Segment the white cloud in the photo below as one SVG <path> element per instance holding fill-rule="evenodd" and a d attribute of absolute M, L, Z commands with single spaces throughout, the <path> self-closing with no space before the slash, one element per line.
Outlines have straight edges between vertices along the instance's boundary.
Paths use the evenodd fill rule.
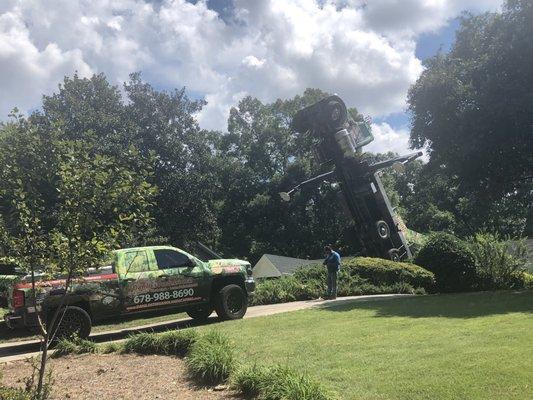
<path fill-rule="evenodd" d="M 52 92 L 64 75 L 71 75 L 77 70 L 82 77 L 95 72 L 104 72 L 114 84 L 126 80 L 130 72 L 142 70 L 145 78 L 159 87 L 179 87 L 184 85 L 194 93 L 201 93 L 209 103 L 198 117 L 203 127 L 224 129 L 229 108 L 247 93 L 267 102 L 301 93 L 306 87 L 316 87 L 339 94 L 351 106 L 355 106 L 363 113 L 378 117 L 404 110 L 407 89 L 422 72 L 421 62 L 415 56 L 417 35 L 440 28 L 463 8 L 479 11 L 496 8 L 500 0 L 354 0 L 350 1 L 320 0 L 274 0 L 254 1 L 234 0 L 233 14 L 223 19 L 202 0 L 193 4 L 183 0 L 164 0 L 156 2 L 145 0 L 97 0 L 89 1 L 53 0 L 4 0 L 0 4 L 0 120 L 14 105 L 26 110 L 39 106 L 41 94 Z M 387 130 L 381 123 L 379 135 Z"/>
<path fill-rule="evenodd" d="M 388 123 L 383 122 L 378 124 L 374 123 L 371 126 L 374 137 L 374 141 L 365 147 L 365 151 L 377 153 L 385 153 L 390 151 L 402 154 L 408 151 L 409 129 L 403 128 L 396 130 L 391 127 Z"/>

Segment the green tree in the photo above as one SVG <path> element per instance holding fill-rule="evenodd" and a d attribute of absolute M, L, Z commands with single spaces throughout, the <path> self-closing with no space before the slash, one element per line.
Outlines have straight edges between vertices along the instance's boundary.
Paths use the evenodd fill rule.
<path fill-rule="evenodd" d="M 124 84 L 124 97 L 117 86 L 110 85 L 103 73 L 90 78 L 66 77 L 56 93 L 43 97 L 42 111 L 32 113 L 30 119 L 41 131 L 48 132 L 55 126 L 60 126 L 63 140 L 92 140 L 98 153 L 121 159 L 131 144 L 140 152 L 133 160 L 129 159 L 129 169 L 137 172 L 143 169 L 146 162 L 150 162 L 153 172 L 148 181 L 158 188 L 154 207 L 151 211 L 154 216 L 156 231 L 148 233 L 178 245 L 185 245 L 196 240 L 213 242 L 217 234 L 214 193 L 216 189 L 217 176 L 208 138 L 209 133 L 199 128 L 194 116 L 201 108 L 204 102 L 190 100 L 183 89 L 170 92 L 158 91 L 142 80 L 139 73 L 131 74 L 131 80 Z M 142 240 L 150 240 L 149 236 Z"/>
<path fill-rule="evenodd" d="M 505 3 L 503 13 L 489 13 L 476 16 L 467 15 L 463 18 L 452 49 L 448 54 L 440 54 L 427 61 L 426 69 L 409 92 L 408 101 L 413 117 L 411 144 L 418 148 L 427 146 L 430 156 L 429 169 L 445 177 L 456 190 L 456 210 L 475 231 L 483 224 L 497 224 L 490 229 L 521 231 L 524 227 L 527 207 L 533 200 L 531 196 L 533 168 L 533 91 L 531 83 L 533 79 L 533 47 L 530 40 L 533 35 L 533 2 L 524 0 L 510 0 Z M 514 216 L 510 222 L 508 210 L 513 210 Z M 504 212 L 506 219 L 493 215 Z"/>
<path fill-rule="evenodd" d="M 20 117 L 15 121 L 4 125 L 1 130 L 0 161 L 4 167 L 0 173 L 3 185 L 0 191 L 0 202 L 1 220 L 6 222 L 2 230 L 8 244 L 5 249 L 5 256 L 15 261 L 31 275 L 32 291 L 32 300 L 37 310 L 37 291 L 35 275 L 37 268 L 48 276 L 62 277 L 65 281 L 62 305 L 69 292 L 71 280 L 84 273 L 89 267 L 97 267 L 112 249 L 135 242 L 139 233 L 149 227 L 151 218 L 147 210 L 152 205 L 155 189 L 147 180 L 151 174 L 149 166 L 139 170 L 138 151 L 132 146 L 124 149 L 121 158 L 99 153 L 93 133 L 85 132 L 83 140 L 64 140 L 65 135 L 59 127 L 44 134 L 32 123 Z M 62 309 L 61 305 L 52 316 L 39 316 L 42 355 L 36 392 L 39 399 L 42 394 L 48 347 L 52 339 L 50 330 Z M 43 151 L 43 140 L 46 140 L 47 151 Z M 56 193 L 52 198 L 49 191 Z"/>
<path fill-rule="evenodd" d="M 352 221 L 342 213 L 336 193 L 329 183 L 303 188 L 290 203 L 282 202 L 278 194 L 323 171 L 314 161 L 313 153 L 314 143 L 310 136 L 295 133 L 289 128 L 292 117 L 298 110 L 323 98 L 328 94 L 317 89 L 307 89 L 303 95 L 286 100 L 278 100 L 270 104 L 264 104 L 255 98 L 247 97 L 231 110 L 228 122 L 228 134 L 213 137 L 220 174 L 220 188 L 218 208 L 218 225 L 221 231 L 219 245 L 224 253 L 250 257 L 254 262 L 266 251 L 302 257 L 321 257 L 324 243 L 335 242 L 343 246 L 342 232 Z M 355 108 L 352 112 L 359 119 Z"/>

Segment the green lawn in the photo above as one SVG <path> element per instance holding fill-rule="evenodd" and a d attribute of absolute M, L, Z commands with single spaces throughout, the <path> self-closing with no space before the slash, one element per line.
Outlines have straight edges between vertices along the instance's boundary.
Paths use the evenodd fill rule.
<path fill-rule="evenodd" d="M 228 322 L 216 325 L 232 337 L 242 358 L 250 363 L 270 364 L 280 362 L 299 368 L 325 383 L 338 394 L 340 399 L 533 399 L 533 291 L 520 292 L 495 292 L 425 296 L 413 298 L 355 302 L 330 309 L 306 310 L 246 320 Z"/>

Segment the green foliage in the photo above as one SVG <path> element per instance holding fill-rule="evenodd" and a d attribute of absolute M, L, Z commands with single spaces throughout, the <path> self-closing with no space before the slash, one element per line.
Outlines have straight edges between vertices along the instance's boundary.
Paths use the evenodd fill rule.
<path fill-rule="evenodd" d="M 533 274 L 527 272 L 523 272 L 522 275 L 521 279 L 523 282 L 524 288 L 527 289 L 533 289 Z"/>
<path fill-rule="evenodd" d="M 52 357 L 57 358 L 65 356 L 71 354 L 75 354 L 96 353 L 98 350 L 97 344 L 94 342 L 89 340 L 77 338 L 71 339 L 61 339 L 55 347 L 55 350 Z"/>
<path fill-rule="evenodd" d="M 416 264 L 422 266 L 435 274 L 436 286 L 437 290 L 443 292 L 451 292 L 471 290 L 475 288 L 477 283 L 476 278 L 476 261 L 474 255 L 467 243 L 452 235 L 447 233 L 435 233 L 430 235 L 425 244 L 421 249 L 415 260 Z"/>
<path fill-rule="evenodd" d="M 158 335 L 158 345 L 162 352 L 167 355 L 175 355 L 183 357 L 188 353 L 191 347 L 196 341 L 198 337 L 197 332 L 194 330 L 188 329 L 190 330 L 175 330 L 166 332 Z"/>
<path fill-rule="evenodd" d="M 259 367 L 255 366 L 246 368 L 237 372 L 232 382 L 232 387 L 242 394 L 246 396 L 256 397 L 263 400 L 329 400 L 334 397 L 320 384 L 311 379 L 305 374 L 300 373 L 287 366 L 277 365 L 273 367 Z"/>
<path fill-rule="evenodd" d="M 258 397 L 261 393 L 265 385 L 269 378 L 268 369 L 255 364 L 253 365 L 239 368 L 231 377 L 231 387 L 247 398 L 253 397 Z"/>
<path fill-rule="evenodd" d="M 124 342 L 123 347 L 123 351 L 126 353 L 151 354 L 158 354 L 160 350 L 159 348 L 156 334 L 152 333 L 145 332 L 137 334 L 131 336 Z"/>
<path fill-rule="evenodd" d="M 121 343 L 111 342 L 103 345 L 98 348 L 98 352 L 103 354 L 118 353 L 122 353 L 124 350 L 123 346 Z"/>
<path fill-rule="evenodd" d="M 220 186 L 218 195 L 221 200 L 217 219 L 221 232 L 219 243 L 222 253 L 248 257 L 253 262 L 266 252 L 313 258 L 321 257 L 324 243 L 342 241 L 341 233 L 347 222 L 340 210 L 336 193 L 329 184 L 306 187 L 294 196 L 290 203 L 283 202 L 277 194 L 320 172 L 320 167 L 313 162 L 313 139 L 308 135 L 300 135 L 290 130 L 291 117 L 300 109 L 324 97 L 328 94 L 316 89 L 308 89 L 300 96 L 267 104 L 251 97 L 243 98 L 236 107 L 231 109 L 228 124 L 228 134 L 214 138 L 220 174 Z"/>
<path fill-rule="evenodd" d="M 200 337 L 192 346 L 189 354 L 186 359 L 186 364 L 191 377 L 200 381 L 213 384 L 226 381 L 234 370 L 236 365 L 233 349 L 228 338 L 217 331 L 213 330 Z"/>
<path fill-rule="evenodd" d="M 401 293 L 422 293 L 433 288 L 434 282 L 433 274 L 425 269 L 409 263 L 399 263 L 378 258 L 357 257 L 344 259 L 342 267 L 338 277 L 338 295 L 343 296 L 370 294 Z M 326 269 L 321 265 L 312 265 L 299 268 L 295 271 L 294 275 L 261 281 L 257 286 L 252 301 L 252 305 L 269 304 L 293 301 L 315 299 L 323 295 L 326 290 Z"/>
<path fill-rule="evenodd" d="M 449 192 L 455 203 L 455 207 L 438 207 L 440 211 L 448 211 L 456 215 L 455 221 L 471 235 L 483 228 L 520 236 L 524 229 L 528 205 L 532 204 L 531 178 L 532 152 L 531 117 L 533 113 L 532 90 L 529 84 L 533 79 L 533 50 L 529 43 L 533 33 L 533 5 L 532 1 L 510 0 L 504 3 L 503 12 L 463 16 L 452 50 L 445 54 L 441 53 L 426 61 L 425 69 L 416 83 L 411 88 L 408 96 L 409 108 L 413 115 L 413 123 L 410 140 L 414 147 L 428 146 L 430 157 L 428 169 L 432 174 L 448 180 L 452 188 Z M 433 186 L 432 181 L 426 180 L 425 184 Z M 435 197 L 435 203 L 444 204 Z M 425 205 L 421 204 L 420 211 L 424 211 Z"/>
<path fill-rule="evenodd" d="M 130 336 L 119 349 L 126 353 L 151 354 L 173 355 L 183 357 L 188 353 L 191 347 L 197 341 L 197 333 L 193 330 L 174 330 L 161 333 L 141 333 Z"/>
<path fill-rule="evenodd" d="M 479 282 L 479 287 L 483 290 L 506 289 L 521 288 L 525 286 L 527 277 L 524 274 L 526 270 L 527 256 L 527 249 L 524 242 L 512 242 L 503 240 L 497 235 L 486 233 L 479 233 L 469 240 L 470 246 L 476 260 L 476 270 Z"/>
<path fill-rule="evenodd" d="M 378 258 L 359 257 L 350 259 L 344 263 L 343 267 L 352 275 L 358 276 L 375 285 L 390 285 L 402 282 L 409 284 L 414 287 L 418 287 L 431 288 L 434 282 L 433 274 L 416 265 L 409 263 L 400 263 Z"/>

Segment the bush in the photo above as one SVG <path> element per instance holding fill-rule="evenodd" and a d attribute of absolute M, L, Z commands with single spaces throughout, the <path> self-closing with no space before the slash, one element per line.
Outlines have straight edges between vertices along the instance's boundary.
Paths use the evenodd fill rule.
<path fill-rule="evenodd" d="M 232 347 L 227 337 L 216 331 L 211 331 L 198 339 L 191 347 L 190 353 L 186 359 L 186 364 L 191 377 L 202 382 L 213 384 L 226 381 L 235 367 L 235 361 Z"/>
<path fill-rule="evenodd" d="M 99 348 L 99 352 L 103 354 L 118 353 L 120 353 L 124 351 L 124 347 L 121 343 L 111 342 L 105 344 Z"/>
<path fill-rule="evenodd" d="M 525 289 L 533 289 L 533 274 L 531 274 L 527 272 L 523 272 L 522 274 L 522 278 L 523 284 Z"/>
<path fill-rule="evenodd" d="M 135 334 L 126 339 L 123 346 L 123 351 L 126 353 L 151 354 L 158 354 L 159 351 L 156 334 L 152 333 L 148 333 L 144 332 L 144 333 Z"/>
<path fill-rule="evenodd" d="M 126 353 L 150 354 L 173 355 L 182 357 L 187 354 L 191 346 L 197 339 L 197 333 L 193 330 L 174 330 L 158 334 L 154 333 L 142 333 L 131 336 L 125 341 L 122 350 Z"/>
<path fill-rule="evenodd" d="M 258 397 L 265 400 L 328 400 L 332 399 L 331 394 L 321 385 L 309 378 L 307 375 L 299 373 L 288 367 L 278 365 L 270 368 L 263 368 L 255 366 L 243 369 L 237 373 L 232 382 L 232 387 L 247 397 Z"/>
<path fill-rule="evenodd" d="M 58 358 L 67 355 L 72 354 L 97 353 L 97 344 L 89 340 L 77 338 L 73 338 L 69 339 L 65 338 L 60 340 L 55 347 L 55 351 L 52 355 L 53 358 Z"/>
<path fill-rule="evenodd" d="M 196 342 L 198 335 L 196 331 L 188 329 L 190 330 L 176 330 L 170 331 L 157 335 L 158 344 L 161 354 L 170 355 L 174 355 L 182 357 L 188 353 L 192 345 Z"/>
<path fill-rule="evenodd" d="M 470 246 L 476 261 L 476 271 L 478 278 L 479 288 L 484 290 L 503 289 L 518 289 L 526 287 L 527 276 L 523 274 L 526 272 L 527 256 L 527 249 L 524 242 L 513 242 L 502 240 L 496 235 L 485 233 L 479 233 L 470 239 Z"/>
<path fill-rule="evenodd" d="M 300 300 L 305 300 L 317 298 L 324 292 L 322 285 L 309 285 L 299 281 L 293 276 L 284 276 L 277 279 L 271 279 L 263 281 L 258 284 L 251 302 L 252 305 L 269 304 L 281 303 Z"/>
<path fill-rule="evenodd" d="M 262 388 L 264 388 L 269 377 L 268 369 L 255 365 L 239 369 L 232 377 L 231 387 L 239 392 L 247 398 L 260 396 Z"/>
<path fill-rule="evenodd" d="M 392 285 L 401 283 L 405 283 L 417 288 L 420 287 L 430 289 L 434 283 L 434 275 L 423 268 L 411 263 L 401 263 L 383 259 L 363 257 L 350 259 L 344 267 L 352 274 L 364 279 L 377 286 Z"/>
<path fill-rule="evenodd" d="M 474 255 L 467 243 L 448 233 L 439 232 L 430 235 L 425 244 L 420 250 L 416 258 L 415 263 L 434 273 L 436 281 L 436 289 L 442 292 L 455 292 L 473 290 L 476 286 L 476 264 Z"/>
<path fill-rule="evenodd" d="M 343 260 L 343 264 L 339 274 L 338 285 L 338 294 L 341 296 L 390 293 L 419 293 L 432 288 L 434 284 L 433 274 L 425 269 L 409 263 L 399 263 L 378 258 L 347 258 Z M 297 269 L 293 275 L 259 282 L 252 301 L 252 305 L 269 304 L 302 300 L 316 299 L 326 292 L 326 270 L 324 266 L 316 264 Z"/>

